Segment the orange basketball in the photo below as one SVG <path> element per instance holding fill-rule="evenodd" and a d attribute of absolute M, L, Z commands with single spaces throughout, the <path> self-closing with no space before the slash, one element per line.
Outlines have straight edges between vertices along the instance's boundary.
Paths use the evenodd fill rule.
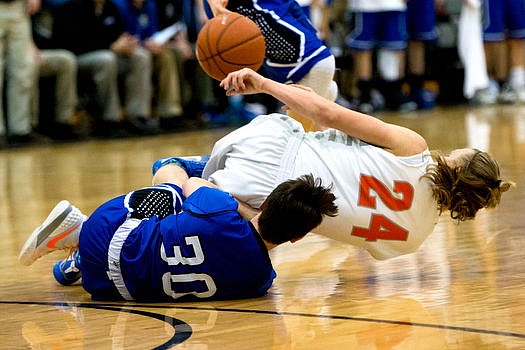
<path fill-rule="evenodd" d="M 220 81 L 225 78 L 228 73 L 247 67 L 256 71 L 260 68 L 264 60 L 266 47 L 264 38 L 258 26 L 250 19 L 238 13 L 233 12 L 225 15 L 219 15 L 209 20 L 203 27 L 198 35 L 196 46 L 196 52 L 197 58 L 201 66 L 206 73 L 213 78 Z"/>

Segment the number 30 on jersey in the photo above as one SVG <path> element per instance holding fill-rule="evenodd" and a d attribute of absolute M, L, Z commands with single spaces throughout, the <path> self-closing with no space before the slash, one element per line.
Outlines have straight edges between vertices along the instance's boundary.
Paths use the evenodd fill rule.
<path fill-rule="evenodd" d="M 166 272 L 162 278 L 164 292 L 168 295 L 175 299 L 179 298 L 185 295 L 191 294 L 201 298 L 207 298 L 213 296 L 217 290 L 215 283 L 212 277 L 207 274 L 199 273 L 171 274 L 170 272 Z M 191 257 L 184 257 L 179 246 L 173 246 L 174 257 L 167 257 L 163 243 L 161 246 L 161 258 L 171 266 L 182 265 L 196 266 L 202 264 L 205 258 L 198 236 L 188 236 L 184 238 L 187 246 L 192 246 L 195 255 Z M 176 285 L 184 283 L 194 283 L 196 282 L 202 282 L 204 290 L 198 292 L 194 291 L 179 293 L 176 292 Z"/>

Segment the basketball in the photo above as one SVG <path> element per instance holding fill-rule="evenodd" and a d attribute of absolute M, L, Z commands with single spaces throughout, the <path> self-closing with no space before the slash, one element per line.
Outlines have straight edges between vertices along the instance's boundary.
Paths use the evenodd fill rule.
<path fill-rule="evenodd" d="M 261 67 L 265 56 L 266 45 L 262 34 L 259 28 L 252 20 L 238 13 L 232 12 L 227 14 L 217 16 L 209 20 L 203 27 L 198 35 L 196 45 L 196 56 L 203 70 L 210 76 L 219 81 L 225 78 L 228 73 L 244 68 L 250 68 L 256 71 Z"/>

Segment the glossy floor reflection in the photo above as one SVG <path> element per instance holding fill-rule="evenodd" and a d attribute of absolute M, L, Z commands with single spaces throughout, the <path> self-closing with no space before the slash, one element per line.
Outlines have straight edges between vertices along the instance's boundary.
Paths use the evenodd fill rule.
<path fill-rule="evenodd" d="M 144 349 L 148 348 L 221 349 L 525 349 L 525 240 L 523 236 L 525 229 L 525 193 L 522 188 L 525 181 L 525 106 L 499 106 L 487 108 L 437 108 L 429 112 L 405 115 L 387 114 L 381 116 L 386 120 L 413 128 L 426 138 L 431 148 L 447 152 L 453 148 L 474 147 L 489 151 L 500 163 L 502 176 L 517 183 L 516 187 L 504 195 L 501 206 L 496 209 L 480 212 L 476 220 L 458 225 L 444 215 L 429 238 L 416 253 L 385 261 L 376 261 L 362 250 L 312 234 L 303 240 L 276 248 L 271 253 L 278 276 L 268 295 L 257 299 L 218 302 L 153 304 L 92 302 L 80 286 L 62 287 L 55 283 L 51 274 L 51 264 L 64 256 L 59 253 L 42 258 L 30 267 L 18 265 L 17 254 L 28 234 L 37 226 L 60 199 L 66 198 L 88 214 L 108 198 L 150 183 L 150 166 L 155 159 L 170 155 L 188 155 L 210 153 L 213 142 L 229 130 L 220 129 L 114 141 L 96 141 L 0 152 L 0 285 L 0 349 Z"/>

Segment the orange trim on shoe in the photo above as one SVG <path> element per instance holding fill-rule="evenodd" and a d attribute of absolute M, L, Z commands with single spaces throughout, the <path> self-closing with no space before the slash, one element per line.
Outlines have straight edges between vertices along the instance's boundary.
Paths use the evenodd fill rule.
<path fill-rule="evenodd" d="M 48 242 L 47 242 L 46 246 L 51 249 L 57 249 L 56 245 L 55 244 L 61 239 L 65 237 L 75 230 L 80 226 L 80 223 L 78 224 L 69 230 L 62 234 L 54 238 Z"/>

